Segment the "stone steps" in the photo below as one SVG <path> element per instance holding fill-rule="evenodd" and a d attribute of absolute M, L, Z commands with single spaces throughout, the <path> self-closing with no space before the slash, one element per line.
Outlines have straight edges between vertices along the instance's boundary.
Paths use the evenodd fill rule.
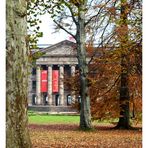
<path fill-rule="evenodd" d="M 42 112 L 58 113 L 77 113 L 77 110 L 73 108 L 70 106 L 47 106 L 49 105 L 45 106 L 41 106 L 33 105 L 35 106 L 30 106 L 29 105 L 28 110 Z"/>

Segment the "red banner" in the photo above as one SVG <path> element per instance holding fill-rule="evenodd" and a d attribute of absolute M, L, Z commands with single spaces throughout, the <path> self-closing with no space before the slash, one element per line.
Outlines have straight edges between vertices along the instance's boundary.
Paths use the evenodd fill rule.
<path fill-rule="evenodd" d="M 47 78 L 48 80 L 47 70 L 42 70 L 41 73 L 41 92 L 47 92 L 48 91 L 47 88 L 48 88 L 47 85 Z"/>
<path fill-rule="evenodd" d="M 52 73 L 52 91 L 55 92 L 53 93 L 58 92 L 58 87 L 59 83 L 58 85 L 59 81 L 59 71 L 57 70 L 53 70 Z"/>

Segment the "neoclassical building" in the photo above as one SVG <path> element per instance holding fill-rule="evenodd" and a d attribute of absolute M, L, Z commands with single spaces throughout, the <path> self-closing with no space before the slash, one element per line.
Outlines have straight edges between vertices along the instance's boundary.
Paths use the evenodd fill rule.
<path fill-rule="evenodd" d="M 73 92 L 69 92 L 71 91 L 65 86 L 64 85 L 64 76 L 66 75 L 71 76 L 75 74 L 75 72 L 78 68 L 78 63 L 76 51 L 75 46 L 76 48 L 76 44 L 70 41 L 66 40 L 62 41 L 62 42 L 55 44 L 43 49 L 40 49 L 40 53 L 44 54 L 34 62 L 36 63 L 31 67 L 33 67 L 31 71 L 32 71 L 29 78 L 29 86 L 28 105 L 29 109 L 41 111 L 62 112 L 76 111 L 75 110 L 71 108 L 71 104 L 76 98 Z M 36 50 L 33 54 L 37 52 Z"/>

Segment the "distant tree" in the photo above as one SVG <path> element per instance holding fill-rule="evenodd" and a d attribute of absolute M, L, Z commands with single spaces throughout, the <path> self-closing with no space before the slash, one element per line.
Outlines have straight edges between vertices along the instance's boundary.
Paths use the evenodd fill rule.
<path fill-rule="evenodd" d="M 100 60 L 108 64 L 104 66 L 104 69 L 108 78 L 112 75 L 112 79 L 116 76 L 115 73 L 118 73 L 117 79 L 114 79 L 115 83 L 107 82 L 110 88 L 107 92 L 107 97 L 105 92 L 104 97 L 106 101 L 105 105 L 103 99 L 95 102 L 100 106 L 98 103 L 102 104 L 102 106 L 106 106 L 105 110 L 110 114 L 110 109 L 115 110 L 120 112 L 119 116 L 119 120 L 117 128 L 126 129 L 130 129 L 130 111 L 131 113 L 130 107 L 134 109 L 139 109 L 138 113 L 141 112 L 141 85 L 142 63 L 142 47 L 141 43 L 142 39 L 142 30 L 141 26 L 142 22 L 142 4 L 141 0 L 137 1 L 116 0 L 112 6 L 106 8 L 109 16 L 111 13 L 111 19 L 109 23 L 115 24 L 112 28 L 112 39 L 108 42 L 103 42 L 104 46 L 103 45 L 104 50 L 108 50 L 108 53 L 113 54 L 112 58 L 107 56 Z M 108 69 L 110 69 L 110 75 L 108 71 Z M 112 68 L 115 72 L 111 72 Z M 114 115 L 118 116 L 114 111 Z M 101 65 L 102 62 L 100 62 L 100 67 Z M 118 101 L 118 96 L 119 98 L 119 104 Z M 115 87 L 112 87 L 112 83 L 113 85 Z M 117 90 L 118 87 L 120 91 Z M 100 81 L 100 85 L 102 84 Z M 113 92 L 112 94 L 111 96 L 111 92 Z M 114 106 L 116 103 L 116 107 Z M 106 99 L 111 98 L 113 99 Z M 93 104 L 92 107 L 93 109 Z"/>
<path fill-rule="evenodd" d="M 6 147 L 9 148 L 29 148 L 31 147 L 31 143 L 28 130 L 27 104 L 27 100 L 28 92 L 27 94 L 28 78 L 28 54 L 29 54 L 27 45 L 26 41 L 27 35 L 27 23 L 26 19 L 27 9 L 27 1 L 23 0 L 7 0 L 6 3 Z"/>
<path fill-rule="evenodd" d="M 127 0 L 121 0 L 120 3 L 120 12 L 119 25 L 117 28 L 117 35 L 119 39 L 120 48 L 121 52 L 121 71 L 120 94 L 120 114 L 119 121 L 116 128 L 127 129 L 131 128 L 130 127 L 130 91 L 129 87 L 130 69 L 131 67 L 129 66 L 130 64 L 129 60 L 130 62 L 131 48 L 133 53 L 135 51 L 137 50 L 135 46 L 134 45 L 135 50 L 134 48 L 133 50 L 133 42 L 131 42 L 132 38 L 134 41 L 136 38 L 136 44 L 140 44 L 139 41 L 140 36 L 141 38 L 141 34 L 137 39 L 137 35 L 136 37 L 135 34 L 131 36 L 130 29 L 130 27 L 133 27 L 132 30 L 134 27 L 130 25 L 132 24 L 128 23 L 128 19 L 129 20 L 128 16 L 131 15 L 131 21 L 133 16 L 136 16 L 132 13 L 137 4 L 137 1 L 136 3 L 133 1 L 128 2 Z M 138 71 L 141 73 L 139 68 L 136 66 Z M 131 31 L 132 33 L 133 31 L 131 30 Z M 138 54 L 134 55 L 137 56 L 137 55 Z M 136 21 L 138 21 L 137 19 Z M 135 22 L 134 24 L 136 24 Z"/>
<path fill-rule="evenodd" d="M 66 27 L 65 28 L 63 24 L 62 26 L 62 21 L 59 20 L 66 16 L 65 15 L 61 16 L 61 18 L 57 20 L 56 19 L 57 15 L 56 17 L 54 17 L 55 13 L 53 11 L 53 19 L 55 23 L 57 26 L 58 27 L 62 29 L 68 33 L 72 36 L 73 36 L 76 41 L 77 45 L 77 50 L 78 62 L 80 74 L 80 91 L 81 101 L 80 120 L 80 128 L 85 130 L 86 129 L 90 129 L 92 128 L 91 121 L 90 102 L 89 89 L 87 76 L 88 74 L 88 65 L 86 59 L 86 47 L 85 49 L 86 34 L 85 30 L 86 26 L 86 20 L 87 2 L 88 4 L 87 0 L 75 1 L 67 1 L 61 0 L 57 6 L 56 4 L 58 3 L 55 3 L 55 7 L 59 7 L 60 8 L 56 11 L 61 11 L 63 14 L 64 12 L 64 11 L 62 12 L 61 10 L 61 6 L 66 7 L 70 12 L 71 17 L 76 28 L 76 33 L 75 35 L 67 30 Z M 67 25 L 69 26 L 68 22 Z M 69 15 L 69 13 L 66 14 Z M 53 10 L 55 11 L 54 8 Z M 62 5 L 59 5 L 60 4 Z"/>

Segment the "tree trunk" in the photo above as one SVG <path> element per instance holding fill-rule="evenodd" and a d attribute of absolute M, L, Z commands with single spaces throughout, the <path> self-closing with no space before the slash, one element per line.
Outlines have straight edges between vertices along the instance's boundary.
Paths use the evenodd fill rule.
<path fill-rule="evenodd" d="M 128 74 L 127 70 L 126 57 L 122 57 L 121 65 L 122 69 L 121 76 L 120 94 L 120 114 L 119 121 L 117 125 L 117 128 L 122 129 L 128 129 L 130 128 L 129 115 L 129 102 L 130 98 L 129 95 L 128 80 Z"/>
<path fill-rule="evenodd" d="M 90 101 L 89 92 L 88 81 L 87 77 L 88 73 L 88 65 L 86 59 L 86 51 L 85 42 L 86 38 L 85 31 L 85 8 L 86 2 L 83 3 L 85 4 L 81 4 L 79 8 L 79 14 L 78 18 L 77 33 L 76 37 L 77 39 L 78 61 L 80 73 L 80 92 L 81 100 L 80 117 L 80 129 L 84 130 L 88 130 L 92 128 L 91 121 Z"/>
<path fill-rule="evenodd" d="M 128 12 L 128 5 L 126 0 L 121 0 L 121 10 L 120 23 L 120 27 L 119 38 L 120 42 L 121 58 L 121 76 L 120 93 L 120 114 L 119 121 L 116 128 L 123 129 L 128 129 L 130 128 L 129 115 L 130 110 L 129 109 L 129 102 L 130 98 L 129 95 L 128 78 L 128 45 L 128 26 L 127 22 L 128 18 L 127 16 Z"/>
<path fill-rule="evenodd" d="M 27 125 L 28 125 L 27 112 L 27 97 L 28 75 L 28 50 L 26 44 L 25 38 L 27 33 L 27 23 L 26 19 L 27 5 L 26 0 L 7 0 L 6 3 L 6 53 L 6 106 L 6 147 L 9 148 L 30 148 L 31 146 Z"/>

